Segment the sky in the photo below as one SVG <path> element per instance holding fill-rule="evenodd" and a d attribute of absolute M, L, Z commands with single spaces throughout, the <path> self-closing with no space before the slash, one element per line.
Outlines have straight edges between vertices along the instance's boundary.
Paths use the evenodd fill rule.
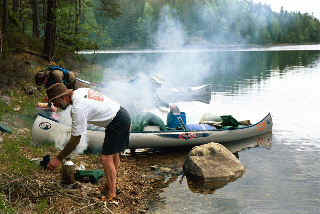
<path fill-rule="evenodd" d="M 290 12 L 295 11 L 299 11 L 303 13 L 308 12 L 306 13 L 312 14 L 319 19 L 320 17 L 320 6 L 317 5 L 320 3 L 316 3 L 320 0 L 254 0 L 254 2 L 260 2 L 271 6 L 272 10 L 279 12 L 282 6 L 283 6 L 284 10 L 286 10 Z"/>

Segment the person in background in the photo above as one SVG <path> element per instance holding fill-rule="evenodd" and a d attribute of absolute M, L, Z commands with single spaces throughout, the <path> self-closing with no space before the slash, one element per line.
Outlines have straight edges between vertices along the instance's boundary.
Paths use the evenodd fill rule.
<path fill-rule="evenodd" d="M 76 77 L 75 73 L 59 66 L 50 66 L 45 70 L 39 71 L 35 76 L 35 81 L 36 85 L 41 86 L 45 86 L 43 87 L 48 88 L 52 85 L 56 83 L 62 83 L 69 89 L 76 89 L 80 87 L 90 87 L 87 85 L 81 84 L 76 81 Z M 39 102 L 36 106 L 42 109 L 48 109 L 54 112 L 58 111 L 57 110 L 53 105 L 47 102 Z"/>
<path fill-rule="evenodd" d="M 49 88 L 52 85 L 56 83 L 63 83 L 69 89 L 76 89 L 76 76 L 74 72 L 70 71 L 59 66 L 50 66 L 45 70 L 39 71 L 35 76 L 35 81 L 36 85 L 41 86 L 42 84 L 45 88 Z"/>
<path fill-rule="evenodd" d="M 177 105 L 173 104 L 171 104 L 169 108 L 170 108 L 170 110 L 167 116 L 167 124 L 168 128 L 176 129 L 181 130 L 181 129 L 186 130 L 186 116 L 185 112 L 181 112 Z"/>
<path fill-rule="evenodd" d="M 109 201 L 116 197 L 116 192 L 117 174 L 120 163 L 120 152 L 123 152 L 128 147 L 129 141 L 129 134 L 131 122 L 131 118 L 126 109 L 120 106 L 121 105 L 102 94 L 89 88 L 81 88 L 76 90 L 68 89 L 63 83 L 56 83 L 47 89 L 47 94 L 50 102 L 52 102 L 57 108 L 65 109 L 71 104 L 71 113 L 72 121 L 71 138 L 62 151 L 53 159 L 48 163 L 48 169 L 53 170 L 58 167 L 61 163 L 76 147 L 79 144 L 81 136 L 86 132 L 88 123 L 103 127 L 105 127 L 105 137 L 102 149 L 101 161 L 103 165 L 106 176 L 106 189 L 107 193 L 106 196 Z"/>

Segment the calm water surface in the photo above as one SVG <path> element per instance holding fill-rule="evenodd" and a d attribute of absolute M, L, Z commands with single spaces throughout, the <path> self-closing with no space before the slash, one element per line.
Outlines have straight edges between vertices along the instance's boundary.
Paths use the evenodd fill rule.
<path fill-rule="evenodd" d="M 228 112 L 236 117 L 241 119 L 252 118 L 258 120 L 267 112 L 271 112 L 274 121 L 273 138 L 273 147 L 269 150 L 258 148 L 240 152 L 240 160 L 247 170 L 244 176 L 236 181 L 227 185 L 213 194 L 205 195 L 194 193 L 189 190 L 185 180 L 184 183 L 174 182 L 160 194 L 165 202 L 158 209 L 154 209 L 150 213 L 242 213 L 246 214 L 265 213 L 279 214 L 304 213 L 319 213 L 320 207 L 320 164 L 318 160 L 320 153 L 319 113 L 320 87 L 320 57 L 319 52 L 310 52 L 306 55 L 314 60 L 307 63 L 303 57 L 308 51 L 286 52 L 260 53 L 261 60 L 267 60 L 274 55 L 284 59 L 289 58 L 288 64 L 280 60 L 278 64 L 269 64 L 265 62 L 263 67 L 251 70 L 253 66 L 238 71 L 238 75 L 231 76 L 217 75 L 215 79 L 221 79 L 223 83 L 216 83 L 218 88 L 214 95 L 213 100 L 210 106 L 218 112 L 223 114 Z M 264 61 L 256 61 L 261 64 Z"/>
<path fill-rule="evenodd" d="M 214 84 L 215 90 L 211 104 L 207 105 L 196 103 L 184 105 L 183 110 L 190 115 L 196 111 L 213 111 L 219 114 L 231 114 L 239 120 L 249 119 L 253 122 L 260 120 L 269 112 L 271 112 L 274 124 L 271 149 L 256 148 L 240 152 L 240 160 L 247 170 L 244 176 L 218 190 L 213 194 L 206 194 L 194 193 L 189 189 L 186 179 L 179 183 L 178 178 L 169 184 L 160 195 L 161 201 L 157 203 L 150 209 L 149 213 L 207 213 L 248 214 L 290 214 L 294 213 L 313 214 L 318 214 L 320 209 L 320 162 L 318 161 L 320 153 L 320 115 L 319 111 L 320 97 L 320 51 L 317 45 L 312 48 L 277 48 L 255 51 L 240 51 L 221 53 L 214 52 L 198 65 L 194 65 L 193 69 L 198 70 L 202 69 L 203 62 L 212 62 L 206 69 L 210 71 L 200 82 Z M 184 62 L 178 56 L 174 56 L 177 64 Z M 198 119 L 199 115 L 195 115 L 194 120 Z M 185 65 L 180 64 L 180 69 Z"/>

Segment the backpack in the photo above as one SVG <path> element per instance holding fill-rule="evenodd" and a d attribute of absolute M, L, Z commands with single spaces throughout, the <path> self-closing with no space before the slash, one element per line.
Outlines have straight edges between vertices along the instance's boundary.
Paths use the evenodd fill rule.
<path fill-rule="evenodd" d="M 59 66 L 49 66 L 48 68 L 49 74 L 47 86 L 48 87 L 60 81 L 66 85 L 66 87 L 70 89 L 74 89 L 73 87 L 73 83 L 70 76 L 70 71 L 66 69 Z M 57 70 L 58 70 L 63 72 L 63 76 L 62 79 L 59 79 L 59 77 L 53 76 L 55 75 L 51 72 L 56 70 Z"/>
<path fill-rule="evenodd" d="M 62 71 L 64 76 L 63 79 L 63 83 L 66 85 L 68 85 L 70 81 L 70 71 L 66 69 L 59 66 L 50 66 L 49 65 L 48 70 L 54 71 L 52 70 L 58 70 Z"/>

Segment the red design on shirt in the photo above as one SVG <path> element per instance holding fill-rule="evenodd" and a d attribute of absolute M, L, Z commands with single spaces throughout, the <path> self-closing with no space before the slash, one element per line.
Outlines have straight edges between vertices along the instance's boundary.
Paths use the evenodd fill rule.
<path fill-rule="evenodd" d="M 88 92 L 88 99 L 91 99 L 102 102 L 104 101 L 104 98 L 102 94 L 96 91 L 89 89 Z"/>

